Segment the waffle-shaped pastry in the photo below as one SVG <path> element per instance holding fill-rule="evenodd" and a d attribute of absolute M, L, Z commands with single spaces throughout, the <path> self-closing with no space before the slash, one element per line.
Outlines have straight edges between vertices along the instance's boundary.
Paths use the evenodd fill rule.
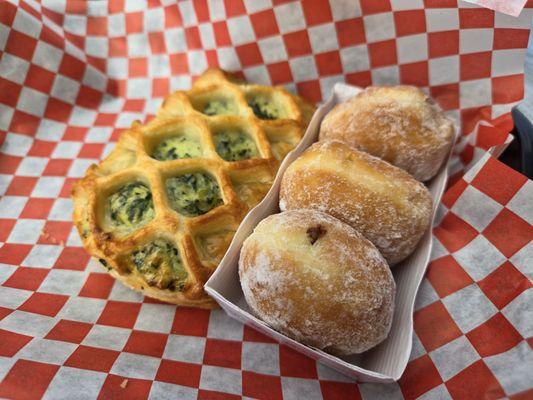
<path fill-rule="evenodd" d="M 76 184 L 73 190 L 74 210 L 73 218 L 87 251 L 101 262 L 111 274 L 127 285 L 151 297 L 176 304 L 210 308 L 216 303 L 203 291 L 203 285 L 215 269 L 226 251 L 238 226 L 248 211 L 260 202 L 271 186 L 281 160 L 301 139 L 315 107 L 282 89 L 249 84 L 233 79 L 221 71 L 209 70 L 197 80 L 190 91 L 175 92 L 166 99 L 156 117 L 149 124 L 134 123 L 130 129 L 122 134 L 115 148 L 106 159 L 88 169 L 85 177 Z"/>

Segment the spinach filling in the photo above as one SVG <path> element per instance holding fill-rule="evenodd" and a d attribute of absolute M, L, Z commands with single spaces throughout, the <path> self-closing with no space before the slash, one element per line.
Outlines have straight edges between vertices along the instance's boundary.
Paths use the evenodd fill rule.
<path fill-rule="evenodd" d="M 152 154 L 152 157 L 160 161 L 199 157 L 202 153 L 200 143 L 193 139 L 186 136 L 177 136 L 164 140 L 156 146 Z"/>
<path fill-rule="evenodd" d="M 162 240 L 156 240 L 145 245 L 131 254 L 131 260 L 136 269 L 142 274 L 148 285 L 155 286 L 160 289 L 178 290 L 179 291 L 183 290 L 186 284 L 188 274 L 184 266 L 181 258 L 178 249 L 169 242 Z"/>
<path fill-rule="evenodd" d="M 166 188 L 171 207 L 179 213 L 186 216 L 191 217 L 204 214 L 223 203 L 219 186 L 214 177 L 206 173 L 197 172 L 170 178 L 166 181 Z"/>
<path fill-rule="evenodd" d="M 271 102 L 266 98 L 262 96 L 258 96 L 248 100 L 248 104 L 252 109 L 254 113 L 258 118 L 266 120 L 271 120 L 279 118 L 279 111 L 277 107 Z"/>
<path fill-rule="evenodd" d="M 221 115 L 236 114 L 236 108 L 234 102 L 230 100 L 214 100 L 209 102 L 204 106 L 203 113 L 208 116 Z"/>
<path fill-rule="evenodd" d="M 130 229 L 140 225 L 143 225 L 153 219 L 155 214 L 152 195 L 148 186 L 140 182 L 134 182 L 126 185 L 110 196 L 107 201 L 107 208 L 111 219 L 116 226 L 124 227 Z"/>
<path fill-rule="evenodd" d="M 214 139 L 216 150 L 220 157 L 227 161 L 238 161 L 253 158 L 258 156 L 258 151 L 255 142 L 248 134 L 237 131 L 224 131 L 214 135 Z"/>

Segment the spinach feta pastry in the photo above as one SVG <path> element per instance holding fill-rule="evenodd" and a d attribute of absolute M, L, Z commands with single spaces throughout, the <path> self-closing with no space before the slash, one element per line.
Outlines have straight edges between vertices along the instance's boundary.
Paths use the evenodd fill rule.
<path fill-rule="evenodd" d="M 239 161 L 257 157 L 259 156 L 256 144 L 252 138 L 247 133 L 236 131 L 231 131 L 227 131 L 221 132 L 214 135 L 214 140 L 217 153 L 226 161 Z"/>
<path fill-rule="evenodd" d="M 191 90 L 175 92 L 166 98 L 156 117 L 146 124 L 135 122 L 130 129 L 122 133 L 116 146 L 107 158 L 88 168 L 85 177 L 75 184 L 72 193 L 74 204 L 73 220 L 79 232 L 84 248 L 121 282 L 147 296 L 178 305 L 211 308 L 217 304 L 204 292 L 203 286 L 221 261 L 241 222 L 250 209 L 260 202 L 271 186 L 284 155 L 296 146 L 303 135 L 314 111 L 313 105 L 279 87 L 273 88 L 251 84 L 233 78 L 220 70 L 209 70 L 196 80 Z"/>
<path fill-rule="evenodd" d="M 179 213 L 188 217 L 192 217 L 204 214 L 223 203 L 219 186 L 216 181 L 211 175 L 201 172 L 196 172 L 182 175 L 177 177 L 171 178 L 166 181 L 167 194 L 170 202 L 170 206 Z"/>
<path fill-rule="evenodd" d="M 164 140 L 160 143 L 155 148 L 152 154 L 152 157 L 160 161 L 165 161 L 179 159 L 199 157 L 202 153 L 200 142 L 189 137 L 183 135 L 179 136 L 173 137 Z"/>

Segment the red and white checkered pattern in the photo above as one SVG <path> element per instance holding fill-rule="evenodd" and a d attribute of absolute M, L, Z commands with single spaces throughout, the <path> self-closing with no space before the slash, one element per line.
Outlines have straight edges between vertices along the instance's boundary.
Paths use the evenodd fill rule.
<path fill-rule="evenodd" d="M 488 148 L 506 142 L 511 125 L 508 110 L 523 97 L 523 61 L 533 7 L 531 2 L 517 19 L 454 0 L 266 1 L 153 1 L 115 0 L 111 2 L 53 1 L 0 2 L 0 398 L 146 398 L 213 399 L 217 398 L 364 399 L 526 398 L 532 398 L 532 263 L 533 183 L 487 154 Z M 361 86 L 399 82 L 423 87 L 455 118 L 465 134 L 453 166 L 454 178 L 440 209 L 433 256 L 416 305 L 414 349 L 403 379 L 391 385 L 358 384 L 230 319 L 223 312 L 180 308 L 147 299 L 115 282 L 85 253 L 70 221 L 72 205 L 68 195 L 73 182 L 84 174 L 86 168 L 106 155 L 121 132 L 135 119 L 145 120 L 154 114 L 162 98 L 173 90 L 185 88 L 208 66 L 238 71 L 249 80 L 265 84 L 282 84 L 317 102 L 326 97 L 334 83 L 342 81 Z M 461 172 L 474 164 L 465 176 Z"/>

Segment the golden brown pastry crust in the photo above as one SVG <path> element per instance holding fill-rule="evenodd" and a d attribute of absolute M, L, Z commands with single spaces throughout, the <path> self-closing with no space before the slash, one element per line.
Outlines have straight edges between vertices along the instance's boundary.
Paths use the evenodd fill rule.
<path fill-rule="evenodd" d="M 105 160 L 88 168 L 86 176 L 75 184 L 72 193 L 74 204 L 73 220 L 79 232 L 86 250 L 105 264 L 112 275 L 133 289 L 142 291 L 146 295 L 169 303 L 208 308 L 217 304 L 203 291 L 203 285 L 218 265 L 244 215 L 261 200 L 270 188 L 281 159 L 300 141 L 309 121 L 308 111 L 313 106 L 281 89 L 246 84 L 219 70 L 209 70 L 195 82 L 191 91 L 175 92 L 166 99 L 156 118 L 144 126 L 137 122 L 122 134 L 115 148 Z M 200 171 L 212 176 L 219 186 L 223 204 L 195 217 L 181 215 L 170 207 L 165 188 L 167 178 Z M 131 263 L 131 253 L 154 240 L 164 240 L 177 248 L 188 276 L 185 286 L 178 290 L 154 286 Z M 109 196 L 130 182 L 143 182 L 151 193 L 155 217 L 128 233 L 111 224 L 106 206 Z M 252 137 L 260 157 L 232 162 L 223 160 L 216 151 L 212 135 L 213 130 L 239 126 Z M 173 135 L 180 129 L 190 130 L 202 147 L 201 157 L 159 161 L 151 157 L 150 153 L 156 144 Z M 258 119 L 248 105 L 246 95 L 258 93 L 275 99 L 283 118 L 268 120 Z M 193 106 L 223 96 L 235 102 L 237 115 L 205 115 Z M 299 102 L 305 105 L 305 109 L 298 106 Z"/>
<path fill-rule="evenodd" d="M 390 269 L 377 249 L 357 231 L 329 215 L 313 210 L 293 210 L 269 216 L 261 222 L 244 242 L 239 261 L 239 275 L 245 298 L 253 313 L 274 329 L 300 342 L 340 355 L 364 352 L 386 338 L 391 326 L 394 305 L 395 285 Z"/>
<path fill-rule="evenodd" d="M 432 213 L 432 199 L 427 188 L 404 171 L 380 159 L 355 149 L 339 141 L 316 142 L 286 169 L 281 182 L 280 195 L 280 210 L 303 209 L 313 209 L 325 212 L 347 223 L 360 232 L 376 246 L 390 264 L 396 264 L 412 253 L 420 239 L 429 226 Z"/>
<path fill-rule="evenodd" d="M 447 158 L 454 141 L 454 127 L 452 121 L 445 116 L 437 105 L 418 88 L 411 86 L 397 86 L 393 87 L 369 87 L 347 102 L 339 104 L 322 120 L 319 140 L 339 140 L 391 163 L 407 171 L 418 180 L 426 181 L 434 177 Z"/>

